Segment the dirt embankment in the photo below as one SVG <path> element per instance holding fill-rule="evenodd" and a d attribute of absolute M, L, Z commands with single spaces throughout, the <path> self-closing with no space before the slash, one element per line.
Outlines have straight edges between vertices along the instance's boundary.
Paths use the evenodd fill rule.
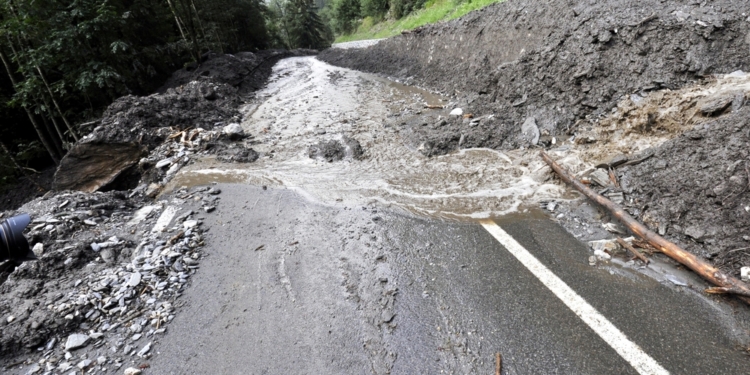
<path fill-rule="evenodd" d="M 651 155 L 646 161 L 614 168 L 619 187 L 607 187 L 608 194 L 620 194 L 622 205 L 638 219 L 662 235 L 738 277 L 740 267 L 750 265 L 750 236 L 746 236 L 750 220 L 750 145 L 747 75 L 736 71 L 750 69 L 750 3 L 723 0 L 708 3 L 673 1 L 542 1 L 508 0 L 450 22 L 424 27 L 360 50 L 327 50 L 318 58 L 338 65 L 388 75 L 452 95 L 454 102 L 449 105 L 474 114 L 477 124 L 454 117 L 439 121 L 439 126 L 413 126 L 406 136 L 425 146 L 426 155 L 446 153 L 462 148 L 487 147 L 506 149 L 534 146 L 533 137 L 523 137 L 522 126 L 533 118 L 539 130 L 539 146 L 561 150 L 557 155 L 574 163 L 568 166 L 583 176 L 587 167 L 622 154 L 631 160 Z M 564 225 L 577 226 L 580 218 L 554 213 Z M 598 220 L 587 227 L 600 227 Z M 548 140 L 556 136 L 557 144 Z"/>
<path fill-rule="evenodd" d="M 608 114 L 622 98 L 634 93 L 679 87 L 712 74 L 750 69 L 750 3 L 724 0 L 707 3 L 657 0 L 565 1 L 507 0 L 450 22 L 427 26 L 384 41 L 364 50 L 329 49 L 318 55 L 320 59 L 333 64 L 387 75 L 460 97 L 459 104 L 475 115 L 496 114 L 488 126 L 479 127 L 463 140 L 462 147 L 488 147 L 509 149 L 528 144 L 521 136 L 521 125 L 533 117 L 540 130 L 553 136 L 573 135 L 578 125 Z M 415 136 L 425 143 L 440 145 L 433 153 L 448 153 L 458 146 L 460 121 L 433 131 L 417 131 Z"/>

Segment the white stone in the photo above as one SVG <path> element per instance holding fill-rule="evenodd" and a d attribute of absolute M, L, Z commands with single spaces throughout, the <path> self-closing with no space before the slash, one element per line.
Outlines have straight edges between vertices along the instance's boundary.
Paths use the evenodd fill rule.
<path fill-rule="evenodd" d="M 65 350 L 68 351 L 73 350 L 84 347 L 89 343 L 90 337 L 84 334 L 71 334 L 67 339 L 65 345 Z"/>
<path fill-rule="evenodd" d="M 598 259 L 603 260 L 610 260 L 611 258 L 611 256 L 605 252 L 601 250 L 596 250 L 595 249 L 594 254 Z"/>
<path fill-rule="evenodd" d="M 742 267 L 740 271 L 741 273 L 741 277 L 742 281 L 749 282 L 750 282 L 750 267 L 749 267 L 745 266 L 747 267 Z"/>
<path fill-rule="evenodd" d="M 132 273 L 128 282 L 127 285 L 133 287 L 137 286 L 141 281 L 141 275 L 139 272 L 135 272 L 133 273 Z"/>
<path fill-rule="evenodd" d="M 124 375 L 139 375 L 143 372 L 142 371 L 136 368 L 132 368 L 132 367 L 124 370 Z"/>
<path fill-rule="evenodd" d="M 173 160 L 170 158 L 166 158 L 168 159 L 159 160 L 161 161 L 157 162 L 156 167 L 157 169 L 163 168 L 172 164 Z"/>
<path fill-rule="evenodd" d="M 186 229 L 190 229 L 195 227 L 198 225 L 198 221 L 196 220 L 185 220 L 187 221 L 183 222 L 183 227 Z"/>
<path fill-rule="evenodd" d="M 463 114 L 463 110 L 460 108 L 454 108 L 450 113 L 450 115 L 457 116 L 462 116 Z"/>
<path fill-rule="evenodd" d="M 39 242 L 40 243 L 36 243 L 32 249 L 32 250 L 37 257 L 41 257 L 43 255 L 44 251 L 44 247 L 43 243 Z"/>

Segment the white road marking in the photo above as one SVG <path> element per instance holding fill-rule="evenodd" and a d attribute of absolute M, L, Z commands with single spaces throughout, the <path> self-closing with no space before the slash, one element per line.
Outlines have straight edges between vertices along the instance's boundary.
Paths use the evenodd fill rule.
<path fill-rule="evenodd" d="M 607 319 L 552 272 L 492 220 L 481 220 L 482 226 L 543 283 L 549 289 L 623 358 L 634 367 L 639 374 L 650 375 L 670 373 L 665 369 L 633 342 Z"/>

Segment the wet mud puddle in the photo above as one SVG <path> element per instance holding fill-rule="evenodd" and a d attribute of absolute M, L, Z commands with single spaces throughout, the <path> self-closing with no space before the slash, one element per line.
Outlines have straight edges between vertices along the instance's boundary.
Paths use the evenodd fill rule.
<path fill-rule="evenodd" d="M 529 158 L 523 153 L 503 152 L 487 149 L 464 149 L 448 155 L 427 158 L 400 136 L 406 112 L 418 114 L 423 111 L 449 116 L 452 103 L 427 91 L 356 71 L 331 66 L 312 57 L 283 59 L 274 68 L 274 73 L 265 89 L 256 93 L 256 99 L 242 108 L 244 116 L 242 127 L 253 136 L 250 146 L 262 156 L 258 161 L 248 164 L 229 164 L 206 160 L 184 169 L 171 183 L 171 188 L 214 182 L 237 182 L 294 189 L 311 200 L 325 204 L 365 204 L 375 202 L 423 216 L 457 219 L 475 219 L 502 215 L 517 211 L 522 204 L 563 197 L 565 189 L 547 180 L 543 161 Z M 309 157 L 309 148 L 321 142 L 340 141 L 347 137 L 356 140 L 365 152 L 359 160 L 350 154 L 338 161 L 329 162 Z M 427 105 L 447 107 L 442 110 L 426 109 Z"/>

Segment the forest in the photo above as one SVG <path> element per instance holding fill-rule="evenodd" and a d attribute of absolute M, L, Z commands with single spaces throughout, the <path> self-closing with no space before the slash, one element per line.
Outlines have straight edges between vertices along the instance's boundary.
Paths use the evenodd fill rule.
<path fill-rule="evenodd" d="M 333 34 L 318 16 L 316 5 L 310 0 L 285 0 L 274 3 L 272 9 L 260 0 L 34 0 L 0 0 L 0 60 L 3 64 L 0 79 L 0 186 L 7 184 L 20 174 L 50 167 L 59 162 L 69 148 L 92 128 L 103 109 L 118 97 L 129 94 L 146 95 L 158 88 L 174 70 L 200 62 L 209 52 L 228 53 L 275 48 L 327 48 L 333 39 Z"/>

